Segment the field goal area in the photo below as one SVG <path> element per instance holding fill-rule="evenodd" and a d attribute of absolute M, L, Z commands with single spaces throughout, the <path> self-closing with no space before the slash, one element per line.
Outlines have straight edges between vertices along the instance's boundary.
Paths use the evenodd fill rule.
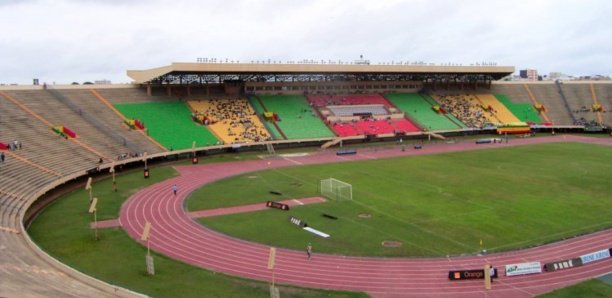
<path fill-rule="evenodd" d="M 325 179 L 320 181 L 320 194 L 325 197 L 331 200 L 352 200 L 352 185 L 348 183 L 332 178 L 328 178 L 330 179 Z"/>

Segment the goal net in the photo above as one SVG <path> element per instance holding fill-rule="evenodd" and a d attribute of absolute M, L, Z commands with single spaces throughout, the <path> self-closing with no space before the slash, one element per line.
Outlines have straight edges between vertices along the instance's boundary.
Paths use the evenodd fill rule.
<path fill-rule="evenodd" d="M 352 185 L 348 183 L 332 178 L 328 178 L 330 179 L 325 179 L 320 181 L 320 191 L 321 195 L 329 199 L 334 200 L 352 200 Z"/>

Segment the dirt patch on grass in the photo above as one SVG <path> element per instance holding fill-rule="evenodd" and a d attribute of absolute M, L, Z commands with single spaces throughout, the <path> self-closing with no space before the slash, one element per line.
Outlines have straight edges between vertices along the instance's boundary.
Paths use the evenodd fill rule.
<path fill-rule="evenodd" d="M 367 213 L 360 213 L 359 212 L 358 217 L 363 218 L 371 218 L 371 214 Z"/>
<path fill-rule="evenodd" d="M 380 244 L 385 247 L 400 247 L 402 246 L 402 242 L 398 241 L 393 241 L 387 240 L 389 241 L 384 241 Z"/>

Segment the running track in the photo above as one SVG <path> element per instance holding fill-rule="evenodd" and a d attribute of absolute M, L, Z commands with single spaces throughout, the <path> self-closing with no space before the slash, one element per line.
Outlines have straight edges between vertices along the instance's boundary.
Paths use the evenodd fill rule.
<path fill-rule="evenodd" d="M 460 281 L 450 282 L 447 277 L 449 270 L 462 269 L 478 269 L 488 262 L 503 271 L 502 265 L 532 261 L 551 262 L 575 257 L 612 246 L 612 229 L 534 248 L 511 252 L 478 256 L 442 258 L 385 258 L 351 257 L 321 254 L 314 254 L 312 260 L 308 261 L 304 252 L 277 248 L 275 276 L 278 283 L 308 287 L 366 292 L 377 297 L 530 297 L 601 275 L 612 271 L 612 258 L 580 267 L 542 274 L 512 277 L 502 276 L 494 282 L 492 290 L 485 292 L 482 281 Z M 332 152 L 322 152 L 302 157 L 295 157 L 272 160 L 270 164 L 263 160 L 177 167 L 180 176 L 155 184 L 133 195 L 122 207 L 119 221 L 131 237 L 138 241 L 146 221 L 150 221 L 152 225 L 150 244 L 151 249 L 176 259 L 210 270 L 257 280 L 271 281 L 271 274 L 267 267 L 269 247 L 264 245 L 237 239 L 206 228 L 192 220 L 183 208 L 185 199 L 189 193 L 205 184 L 227 177 L 253 171 L 289 166 L 391 157 L 403 155 L 416 155 L 543 143 L 570 141 L 596 143 L 612 146 L 612 139 L 557 135 L 553 137 L 526 139 L 514 139 L 508 144 L 476 145 L 472 143 L 425 145 L 422 150 L 407 149 L 403 152 L 397 148 L 382 150 L 367 149 L 355 155 L 338 157 Z M 176 183 L 180 189 L 177 196 L 172 195 L 171 186 Z"/>

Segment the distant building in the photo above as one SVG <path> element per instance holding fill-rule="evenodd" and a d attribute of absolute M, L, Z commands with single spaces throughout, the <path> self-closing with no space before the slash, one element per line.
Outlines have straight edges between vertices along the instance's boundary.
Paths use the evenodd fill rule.
<path fill-rule="evenodd" d="M 100 80 L 95 80 L 94 83 L 96 85 L 107 85 L 111 84 L 111 81 L 109 80 L 104 79 Z"/>
<path fill-rule="evenodd" d="M 569 78 L 569 76 L 561 72 L 550 72 L 549 75 L 549 79 L 552 80 L 568 80 Z"/>
<path fill-rule="evenodd" d="M 538 75 L 537 70 L 533 69 L 525 69 L 519 71 L 519 75 L 521 79 L 526 79 L 532 81 L 537 81 L 538 79 Z"/>

